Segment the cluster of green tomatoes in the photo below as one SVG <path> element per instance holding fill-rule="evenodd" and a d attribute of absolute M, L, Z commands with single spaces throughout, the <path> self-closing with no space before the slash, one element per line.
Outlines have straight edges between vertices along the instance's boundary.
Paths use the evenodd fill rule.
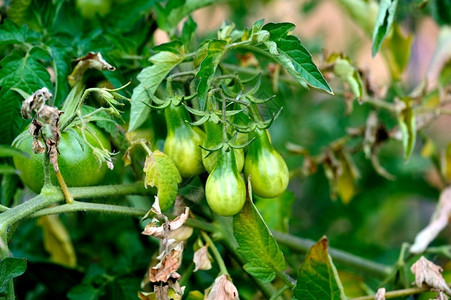
<path fill-rule="evenodd" d="M 203 123 L 204 131 L 197 127 L 190 124 L 190 115 L 183 105 L 176 106 L 170 103 L 164 110 L 167 127 L 167 135 L 163 151 L 173 159 L 182 177 L 187 178 L 199 175 L 205 171 L 209 173 L 205 188 L 206 199 L 211 209 L 219 215 L 230 216 L 239 212 L 245 203 L 246 197 L 246 185 L 241 173 L 244 167 L 244 178 L 249 178 L 252 188 L 252 192 L 256 195 L 263 198 L 274 198 L 282 194 L 287 187 L 289 180 L 289 174 L 287 166 L 283 158 L 273 147 L 267 130 L 256 128 L 248 134 L 249 143 L 245 155 L 243 149 L 235 148 L 223 142 L 223 124 L 214 122 L 209 120 Z M 213 148 L 217 151 L 208 151 Z"/>

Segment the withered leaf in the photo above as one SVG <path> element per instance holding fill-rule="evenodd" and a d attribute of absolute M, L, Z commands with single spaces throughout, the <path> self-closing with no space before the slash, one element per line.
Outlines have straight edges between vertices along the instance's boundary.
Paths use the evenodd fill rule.
<path fill-rule="evenodd" d="M 207 297 L 207 300 L 219 300 L 217 299 L 226 300 L 233 300 L 238 299 L 238 292 L 236 288 L 231 281 L 229 281 L 226 275 L 222 275 L 218 277 L 217 277 Z"/>
<path fill-rule="evenodd" d="M 208 270 L 212 268 L 211 262 L 208 256 L 208 246 L 204 246 L 200 248 L 194 253 L 194 257 L 193 260 L 195 264 L 195 266 L 194 273 L 198 270 Z"/>
<path fill-rule="evenodd" d="M 180 266 L 182 260 L 183 246 L 183 242 L 181 242 L 172 249 L 167 254 L 163 252 L 164 255 L 159 263 L 154 267 L 149 270 L 149 280 L 152 282 L 167 282 L 171 278 L 176 280 L 180 278 L 180 275 L 176 272 Z"/>
<path fill-rule="evenodd" d="M 437 289 L 443 291 L 449 295 L 451 295 L 451 290 L 446 283 L 441 273 L 443 271 L 441 267 L 436 265 L 432 262 L 428 260 L 422 255 L 411 267 L 411 271 L 415 276 L 415 283 L 418 287 L 422 287 L 423 283 L 429 286 L 429 287 Z"/>
<path fill-rule="evenodd" d="M 377 292 L 374 299 L 377 300 L 385 300 L 385 296 L 386 290 L 385 288 L 379 288 L 377 291 Z"/>

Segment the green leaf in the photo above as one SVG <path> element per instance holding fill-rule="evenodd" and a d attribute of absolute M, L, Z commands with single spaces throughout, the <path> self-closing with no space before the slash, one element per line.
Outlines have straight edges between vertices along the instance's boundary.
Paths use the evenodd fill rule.
<path fill-rule="evenodd" d="M 10 280 L 23 274 L 27 267 L 27 263 L 25 259 L 7 257 L 0 261 L 0 293 L 5 293 L 7 290 L 7 285 Z"/>
<path fill-rule="evenodd" d="M 69 49 L 55 42 L 54 45 L 51 45 L 48 50 L 49 55 L 52 57 L 52 66 L 55 73 L 55 92 L 53 98 L 53 102 L 55 106 L 59 106 L 65 99 L 69 92 L 69 84 L 67 78 L 71 71 L 71 67 L 70 65 L 71 61 L 71 57 L 68 53 Z"/>
<path fill-rule="evenodd" d="M 178 183 L 180 183 L 182 179 L 180 174 L 173 160 L 169 156 L 157 150 L 147 156 L 143 170 L 145 173 L 145 186 L 149 186 L 156 187 L 158 191 L 157 196 L 159 200 L 159 204 L 162 211 L 165 211 L 171 207 L 172 207 L 178 192 Z"/>
<path fill-rule="evenodd" d="M 404 151 L 404 161 L 408 161 L 413 151 L 415 145 L 416 137 L 416 130 L 415 115 L 413 109 L 411 105 L 412 99 L 408 98 L 401 99 L 405 103 L 406 107 L 400 112 L 398 116 L 398 120 L 402 135 L 402 139 Z"/>
<path fill-rule="evenodd" d="M 67 297 L 68 299 L 73 300 L 97 300 L 104 292 L 103 290 L 95 288 L 90 284 L 88 283 L 83 283 L 74 287 L 68 292 Z"/>
<path fill-rule="evenodd" d="M 410 58 L 411 46 L 413 39 L 413 35 L 411 34 L 404 36 L 399 26 L 394 22 L 393 29 L 393 33 L 390 38 L 386 43 L 388 51 L 384 52 L 385 55 L 388 61 L 387 65 L 389 66 L 392 76 L 395 81 L 400 80 L 403 72 L 406 68 L 408 64 Z"/>
<path fill-rule="evenodd" d="M 346 299 L 337 271 L 328 252 L 328 242 L 326 237 L 323 237 L 309 249 L 301 266 L 298 273 L 297 284 L 293 290 L 294 295 L 296 300 L 314 300 L 319 299 L 342 300 Z"/>
<path fill-rule="evenodd" d="M 143 124 L 149 115 L 150 109 L 145 103 L 150 104 L 151 100 L 148 94 L 154 94 L 160 84 L 172 69 L 176 66 L 183 60 L 183 56 L 169 51 L 163 51 L 157 53 L 149 59 L 154 65 L 143 69 L 138 75 L 139 85 L 134 88 L 131 100 L 130 122 L 128 131 L 133 131 Z"/>
<path fill-rule="evenodd" d="M 277 50 L 278 54 L 274 54 L 274 49 L 272 43 L 265 43 L 265 44 L 273 58 L 285 68 L 296 80 L 302 84 L 306 82 L 311 86 L 315 88 L 321 89 L 329 93 L 333 93 L 331 89 L 321 73 L 314 63 L 310 54 L 306 48 L 302 45 L 300 40 L 296 37 L 291 35 L 287 35 L 287 32 L 293 29 L 293 25 L 290 23 L 282 23 L 279 27 L 272 23 L 264 25 L 262 29 L 270 32 L 270 40 L 277 44 Z"/>
<path fill-rule="evenodd" d="M 233 225 L 234 235 L 238 244 L 237 250 L 248 262 L 243 267 L 248 273 L 255 277 L 260 279 L 265 282 L 271 282 L 275 277 L 276 273 L 285 270 L 286 265 L 284 256 L 272 234 L 258 211 L 252 202 L 252 199 L 247 199 L 242 211 L 233 217 Z"/>
<path fill-rule="evenodd" d="M 169 0 L 164 8 L 157 4 L 156 6 L 158 27 L 168 32 L 172 32 L 183 18 L 187 16 L 194 11 L 198 9 L 221 1 L 215 0 Z"/>
<path fill-rule="evenodd" d="M 15 174 L 17 174 L 17 170 L 13 167 L 9 165 L 4 164 L 0 164 L 0 175 Z"/>
<path fill-rule="evenodd" d="M 15 148 L 8 145 L 0 145 L 0 157 L 12 157 L 18 155 L 29 157 L 29 155 L 25 152 L 21 150 Z"/>
<path fill-rule="evenodd" d="M 186 49 L 189 49 L 190 44 L 193 39 L 195 32 L 197 28 L 197 25 L 193 19 L 190 14 L 185 22 L 182 31 L 180 39 L 185 46 Z"/>
<path fill-rule="evenodd" d="M 26 26 L 21 27 L 16 24 L 9 19 L 5 19 L 3 24 L 0 27 L 0 45 L 18 44 L 23 43 L 27 41 L 27 37 L 34 36 L 33 32 L 29 32 Z"/>
<path fill-rule="evenodd" d="M 19 178 L 17 175 L 13 174 L 8 174 L 10 175 L 4 175 L 2 176 L 1 185 L 0 202 L 1 204 L 10 207 L 13 202 L 13 199 L 16 192 L 19 186 Z"/>
<path fill-rule="evenodd" d="M 258 210 L 261 214 L 267 225 L 270 229 L 286 233 L 288 233 L 289 225 L 289 220 L 291 215 L 292 209 L 292 205 L 294 201 L 294 194 L 289 191 L 285 191 L 283 194 L 276 198 L 260 198 L 255 196 L 256 200 L 255 205 Z"/>
<path fill-rule="evenodd" d="M 386 37 L 388 33 L 389 33 L 393 23 L 397 5 L 398 0 L 381 0 L 379 5 L 379 9 L 375 27 L 374 28 L 372 39 L 372 56 L 374 57 L 378 52 L 383 41 Z"/>
<path fill-rule="evenodd" d="M 42 53 L 33 49 L 32 49 L 24 55 L 21 51 L 16 51 L 3 59 L 0 63 L 0 84 L 1 88 L 0 95 L 0 119 L 2 122 L 0 129 L 0 139 L 2 143 L 9 144 L 13 139 L 17 135 L 22 131 L 25 123 L 20 114 L 20 110 L 22 99 L 21 95 L 10 88 L 18 88 L 29 94 L 31 94 L 42 87 L 46 87 L 52 90 L 52 85 L 49 74 L 44 66 L 37 61 Z"/>
<path fill-rule="evenodd" d="M 205 57 L 201 62 L 199 70 L 195 76 L 201 79 L 198 86 L 198 96 L 201 108 L 203 107 L 205 102 L 205 98 L 207 94 L 211 79 L 214 74 L 219 63 L 222 57 L 226 50 L 227 42 L 223 40 L 211 40 L 208 44 L 207 53 Z"/>

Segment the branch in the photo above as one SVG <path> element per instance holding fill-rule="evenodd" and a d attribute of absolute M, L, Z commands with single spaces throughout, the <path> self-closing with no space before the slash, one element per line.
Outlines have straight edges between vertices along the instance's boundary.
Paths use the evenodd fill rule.
<path fill-rule="evenodd" d="M 391 267 L 377 263 L 334 248 L 329 248 L 329 253 L 334 260 L 335 261 L 345 265 L 375 276 L 380 278 L 384 278 L 388 276 L 391 271 Z M 292 235 L 281 233 L 276 231 L 272 231 L 273 235 L 280 245 L 283 245 L 295 250 L 305 253 L 315 244 L 315 241 L 307 239 L 296 237 Z"/>
<path fill-rule="evenodd" d="M 387 292 L 385 294 L 385 299 L 397 298 L 400 297 L 413 295 L 425 292 L 430 291 L 430 287 L 424 287 L 418 288 L 411 288 L 393 291 Z M 370 295 L 368 296 L 364 296 L 355 298 L 351 298 L 348 300 L 370 300 L 375 299 L 375 295 Z M 450 283 L 447 284 L 450 285 Z"/>

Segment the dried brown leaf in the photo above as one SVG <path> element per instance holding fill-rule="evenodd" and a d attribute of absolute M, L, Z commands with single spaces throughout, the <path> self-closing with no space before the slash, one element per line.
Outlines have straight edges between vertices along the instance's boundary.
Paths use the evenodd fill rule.
<path fill-rule="evenodd" d="M 158 222 L 158 220 L 153 220 L 153 221 L 147 224 L 142 234 L 152 236 L 156 238 L 164 239 L 165 238 L 165 234 L 164 225 L 157 226 Z"/>
<path fill-rule="evenodd" d="M 159 282 L 157 281 L 166 282 L 171 278 L 175 280 L 180 279 L 180 275 L 176 272 L 180 265 L 182 260 L 183 246 L 183 241 L 182 243 L 177 244 L 174 248 L 170 250 L 168 254 L 163 252 L 164 255 L 161 260 L 156 266 L 151 268 L 149 274 L 149 280 L 152 282 Z"/>
<path fill-rule="evenodd" d="M 188 239 L 192 234 L 193 232 L 193 228 L 188 226 L 181 226 L 181 227 L 175 230 L 169 232 L 169 239 L 172 239 L 178 242 L 184 241 Z"/>
<path fill-rule="evenodd" d="M 169 286 L 168 285 L 160 286 L 155 285 L 154 288 L 154 290 L 156 297 L 157 300 L 168 300 L 170 299 L 168 294 L 169 290 Z"/>
<path fill-rule="evenodd" d="M 176 217 L 176 218 L 169 222 L 168 226 L 171 231 L 179 228 L 185 223 L 189 216 L 189 207 L 185 207 L 185 212 L 180 215 Z"/>
<path fill-rule="evenodd" d="M 208 256 L 208 246 L 204 246 L 200 248 L 194 253 L 194 257 L 193 260 L 195 264 L 195 266 L 194 273 L 198 270 L 208 270 L 212 268 L 211 262 Z"/>
<path fill-rule="evenodd" d="M 449 295 L 451 295 L 451 289 L 449 288 L 441 274 L 442 270 L 443 271 L 441 267 L 436 265 L 432 262 L 428 260 L 422 255 L 411 267 L 411 271 L 415 276 L 415 283 L 418 287 L 422 287 L 423 283 L 427 285 L 432 288 L 445 292 Z"/>
<path fill-rule="evenodd" d="M 424 252 L 429 244 L 433 241 L 440 232 L 447 226 L 451 212 L 451 187 L 448 187 L 441 193 L 438 204 L 432 217 L 428 225 L 421 231 L 417 235 L 414 244 L 410 247 L 410 252 L 416 254 Z"/>
<path fill-rule="evenodd" d="M 207 300 L 233 300 L 238 299 L 238 292 L 236 288 L 231 281 L 229 281 L 226 275 L 222 275 L 218 277 L 217 277 L 207 297 Z"/>

